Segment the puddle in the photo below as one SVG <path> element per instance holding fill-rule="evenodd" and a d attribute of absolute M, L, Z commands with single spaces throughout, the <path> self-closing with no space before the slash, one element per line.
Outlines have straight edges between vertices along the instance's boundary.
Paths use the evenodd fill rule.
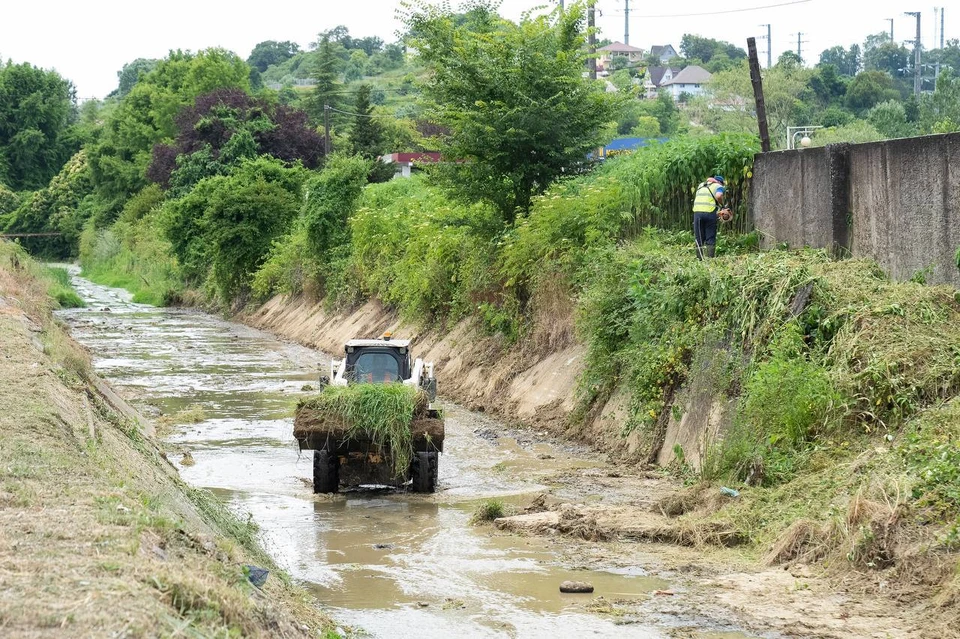
<path fill-rule="evenodd" d="M 652 591 L 671 587 L 666 581 L 646 574 L 643 567 L 579 570 L 562 558 L 563 540 L 530 539 L 498 534 L 494 528 L 470 526 L 469 516 L 478 498 L 502 496 L 511 501 L 542 491 L 544 478 L 561 470 L 599 465 L 564 448 L 502 436 L 503 430 L 489 419 L 454 406 L 447 406 L 447 448 L 441 457 L 438 493 L 429 496 L 358 492 L 332 496 L 314 496 L 310 488 L 311 456 L 299 452 L 292 436 L 292 411 L 305 383 L 312 382 L 329 361 L 322 354 L 282 341 L 268 334 L 196 311 L 157 308 L 131 303 L 129 294 L 75 277 L 76 288 L 90 307 L 62 312 L 76 338 L 92 351 L 95 370 L 146 414 L 176 415 L 184 410 L 203 417 L 198 423 L 175 426 L 166 443 L 172 451 L 190 452 L 194 463 L 179 469 L 186 482 L 213 490 L 237 513 L 249 513 L 261 528 L 264 546 L 293 577 L 301 581 L 344 623 L 381 637 L 566 637 L 570 636 L 665 637 L 666 630 L 645 624 L 617 625 L 616 619 L 592 614 L 583 606 L 600 594 L 606 599 L 648 598 Z M 568 579 L 592 582 L 594 595 L 560 595 L 557 585 Z M 704 639 L 740 636 L 703 634 Z"/>

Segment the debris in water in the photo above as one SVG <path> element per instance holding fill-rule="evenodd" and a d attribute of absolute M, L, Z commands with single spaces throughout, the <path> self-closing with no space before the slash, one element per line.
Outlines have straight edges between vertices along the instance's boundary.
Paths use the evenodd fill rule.
<path fill-rule="evenodd" d="M 670 590 L 655 590 L 651 593 L 655 596 L 671 596 L 675 595 L 675 592 Z"/>
<path fill-rule="evenodd" d="M 374 550 L 375 549 L 381 550 L 384 549 L 391 549 L 395 546 L 393 544 L 385 543 L 377 543 L 373 545 Z"/>
<path fill-rule="evenodd" d="M 569 581 L 565 581 L 560 584 L 559 588 L 561 593 L 591 593 L 595 590 L 592 584 L 585 582 Z"/>
<path fill-rule="evenodd" d="M 269 574 L 269 570 L 250 565 L 245 565 L 243 568 L 248 580 L 256 587 L 262 587 L 266 581 Z"/>

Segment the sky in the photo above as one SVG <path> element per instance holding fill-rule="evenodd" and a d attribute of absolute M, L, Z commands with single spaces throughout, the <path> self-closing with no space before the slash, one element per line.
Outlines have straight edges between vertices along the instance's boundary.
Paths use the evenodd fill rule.
<path fill-rule="evenodd" d="M 172 49 L 196 50 L 216 46 L 227 48 L 246 58 L 255 44 L 265 40 L 291 40 L 306 48 L 320 32 L 343 23 L 354 36 L 376 35 L 389 42 L 396 40 L 398 0 L 282 0 L 273 3 L 214 0 L 166 0 L 161 3 L 97 0 L 0 0 L 0 58 L 56 70 L 75 84 L 79 98 L 103 97 L 117 86 L 117 71 L 136 58 L 162 58 Z M 791 0 L 693 0 L 655 3 L 631 1 L 630 44 L 648 50 L 653 44 L 672 44 L 677 50 L 684 32 L 729 41 L 745 49 L 748 36 L 765 36 L 767 22 L 772 25 L 773 59 L 786 49 L 797 49 L 797 32 L 801 33 L 803 55 L 810 64 L 816 62 L 822 49 L 862 41 L 866 35 L 890 29 L 887 18 L 894 18 L 894 38 L 899 41 L 915 38 L 916 19 L 902 14 L 906 11 L 921 11 L 922 42 L 927 49 L 934 46 L 934 5 L 918 0 L 812 0 L 776 7 L 768 7 Z M 597 0 L 598 24 L 603 37 L 622 42 L 624 31 L 624 0 Z M 503 0 L 500 13 L 514 20 L 533 8 L 554 4 L 547 0 Z M 960 5 L 946 11 L 945 38 L 960 38 Z M 762 62 L 765 58 L 766 40 L 757 40 Z M 726 12 L 769 6 L 751 11 Z M 684 17 L 658 17 L 682 13 Z"/>

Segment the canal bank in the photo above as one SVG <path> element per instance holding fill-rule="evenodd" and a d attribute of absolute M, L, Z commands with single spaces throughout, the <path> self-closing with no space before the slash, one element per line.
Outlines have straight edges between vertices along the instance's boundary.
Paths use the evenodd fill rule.
<path fill-rule="evenodd" d="M 655 506 L 676 487 L 661 477 L 611 464 L 605 457 L 566 442 L 552 440 L 546 432 L 510 428 L 486 416 L 449 406 L 449 448 L 440 463 L 440 492 L 429 497 L 384 493 L 315 497 L 309 489 L 310 461 L 298 453 L 290 434 L 292 406 L 326 361 L 324 356 L 253 329 L 189 310 L 161 309 L 131 304 L 126 293 L 75 280 L 90 308 L 66 313 L 76 336 L 92 350 L 98 371 L 132 402 L 163 425 L 167 452 L 188 483 L 213 490 L 236 512 L 249 513 L 274 558 L 341 619 L 379 636 L 683 636 L 687 637 L 830 636 L 918 636 L 913 625 L 881 600 L 835 590 L 808 567 L 791 565 L 788 570 L 748 568 L 736 554 L 722 550 L 695 551 L 656 544 L 637 544 L 603 533 L 610 517 L 622 523 L 650 521 Z M 559 510 L 581 528 L 504 531 L 488 526 L 472 526 L 468 520 L 479 499 L 500 498 L 518 511 Z M 593 596 L 562 596 L 558 582 L 572 577 L 595 583 Z"/>

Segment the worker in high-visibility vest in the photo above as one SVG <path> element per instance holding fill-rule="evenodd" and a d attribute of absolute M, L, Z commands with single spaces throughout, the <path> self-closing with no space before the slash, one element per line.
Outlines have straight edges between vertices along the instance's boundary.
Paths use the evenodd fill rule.
<path fill-rule="evenodd" d="M 718 220 L 718 213 L 721 209 L 725 191 L 723 176 L 713 176 L 697 187 L 693 208 L 694 218 L 694 234 L 698 259 L 714 258 Z"/>

